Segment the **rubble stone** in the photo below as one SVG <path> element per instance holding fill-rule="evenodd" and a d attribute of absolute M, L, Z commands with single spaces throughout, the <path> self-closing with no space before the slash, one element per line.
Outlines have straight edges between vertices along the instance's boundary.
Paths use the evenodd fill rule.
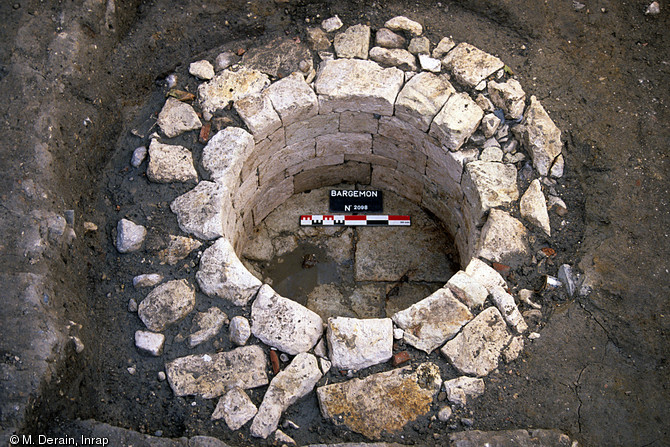
<path fill-rule="evenodd" d="M 435 117 L 431 125 L 429 134 L 439 140 L 444 146 L 453 151 L 458 150 L 462 145 L 475 131 L 479 125 L 483 115 L 482 109 L 465 93 L 457 93 L 450 96 L 440 111 Z"/>
<path fill-rule="evenodd" d="M 228 106 L 231 101 L 235 102 L 240 99 L 250 94 L 255 94 L 259 93 L 271 83 L 268 76 L 256 70 L 251 70 L 244 68 L 237 71 L 225 70 L 208 82 L 201 84 L 198 88 L 198 95 L 201 107 L 203 111 L 212 115 Z"/>
<path fill-rule="evenodd" d="M 409 33 L 414 36 L 420 36 L 423 31 L 422 25 L 419 23 L 408 18 L 404 16 L 397 16 L 385 22 L 384 27 L 393 31 L 405 31 Z"/>
<path fill-rule="evenodd" d="M 497 116 L 492 113 L 487 113 L 482 120 L 481 125 L 482 130 L 484 135 L 487 139 L 493 137 L 498 129 L 499 124 L 500 126 L 501 120 Z"/>
<path fill-rule="evenodd" d="M 523 135 L 524 145 L 529 151 L 533 161 L 533 165 L 540 175 L 547 176 L 554 161 L 562 152 L 561 132 L 551 119 L 539 101 L 535 96 L 531 96 L 530 100 L 530 104 L 526 110 L 525 123 L 522 134 Z"/>
<path fill-rule="evenodd" d="M 294 73 L 287 77 L 275 82 L 266 89 L 267 94 L 274 108 L 280 116 L 283 126 L 287 126 L 297 121 L 306 120 L 318 114 L 318 100 L 314 91 L 305 81 L 302 75 L 298 73 Z"/>
<path fill-rule="evenodd" d="M 465 86 L 473 88 L 489 76 L 504 67 L 504 63 L 499 59 L 467 43 L 464 42 L 459 44 L 446 55 L 442 62 L 443 66 L 451 71 L 457 81 Z"/>
<path fill-rule="evenodd" d="M 135 332 L 135 344 L 138 349 L 153 356 L 159 356 L 162 354 L 165 337 L 163 334 L 152 332 L 139 330 Z"/>
<path fill-rule="evenodd" d="M 133 285 L 135 288 L 146 287 L 152 287 L 158 284 L 163 280 L 163 275 L 156 273 L 151 274 L 144 274 L 138 275 L 133 278 Z"/>
<path fill-rule="evenodd" d="M 198 129 L 203 126 L 201 122 L 192 106 L 169 96 L 159 115 L 157 123 L 164 134 L 169 138 L 173 138 L 187 131 Z"/>
<path fill-rule="evenodd" d="M 266 344 L 276 348 L 291 355 L 295 355 L 309 350 L 316 344 L 323 331 L 323 322 L 319 315 L 296 302 L 283 297 L 278 294 L 268 285 L 262 285 L 251 308 L 251 318 L 252 334 Z"/>
<path fill-rule="evenodd" d="M 147 171 L 147 176 L 151 181 L 159 183 L 180 182 L 186 182 L 192 180 L 197 180 L 198 176 L 193 163 L 192 153 L 186 148 L 182 146 L 161 144 L 157 140 L 153 139 L 150 144 L 149 149 L 149 161 Z"/>
<path fill-rule="evenodd" d="M 439 73 L 441 70 L 441 63 L 439 59 L 433 58 L 425 54 L 418 54 L 419 64 L 421 69 L 427 71 L 435 73 Z"/>
<path fill-rule="evenodd" d="M 230 430 L 235 431 L 239 429 L 257 414 L 257 409 L 247 394 L 240 387 L 233 387 L 220 398 L 210 420 L 224 419 Z"/>
<path fill-rule="evenodd" d="M 449 289 L 441 288 L 429 296 L 406 309 L 397 313 L 392 316 L 393 321 L 396 325 L 404 330 L 404 338 L 407 343 L 429 354 L 457 334 L 464 325 L 473 318 L 468 308 L 455 297 Z"/>
<path fill-rule="evenodd" d="M 431 123 L 433 119 L 444 105 L 451 95 L 455 93 L 455 90 L 448 80 L 448 76 L 442 75 L 442 76 L 424 72 L 416 75 L 408 82 L 407 82 L 398 95 L 395 104 L 395 115 L 420 130 L 426 132 L 429 130 Z"/>
<path fill-rule="evenodd" d="M 169 265 L 176 265 L 181 260 L 187 257 L 192 251 L 197 249 L 203 245 L 200 241 L 187 237 L 170 235 L 170 241 L 167 248 L 159 252 L 158 255 L 161 264 L 167 263 Z"/>
<path fill-rule="evenodd" d="M 273 378 L 271 382 L 250 428 L 251 435 L 255 437 L 266 438 L 276 430 L 282 413 L 299 399 L 312 391 L 317 382 L 322 376 L 316 357 L 308 353 L 299 353 L 287 367 Z"/>
<path fill-rule="evenodd" d="M 505 112 L 506 118 L 518 119 L 522 117 L 525 106 L 525 102 L 526 96 L 519 82 L 515 79 L 510 79 L 504 83 L 498 83 L 494 81 L 490 81 L 488 85 L 491 101 Z"/>
<path fill-rule="evenodd" d="M 408 51 L 412 54 L 416 55 L 421 54 L 430 54 L 430 41 L 425 37 L 416 37 L 412 38 L 408 47 Z"/>
<path fill-rule="evenodd" d="M 220 238 L 204 252 L 201 258 L 199 271 L 195 275 L 202 292 L 210 296 L 217 296 L 239 306 L 244 306 L 252 299 L 260 287 L 262 283 L 247 270 L 236 255 L 232 246 L 226 238 Z"/>
<path fill-rule="evenodd" d="M 445 287 L 446 287 L 463 303 L 471 309 L 479 308 L 483 305 L 488 295 L 487 289 L 479 282 L 463 271 L 460 271 L 450 278 Z"/>
<path fill-rule="evenodd" d="M 123 253 L 133 252 L 140 249 L 147 234 L 146 228 L 144 226 L 136 224 L 128 219 L 121 219 L 117 225 L 117 230 L 116 245 L 118 252 Z"/>
<path fill-rule="evenodd" d="M 503 349 L 502 353 L 505 363 L 509 363 L 517 359 L 524 347 L 524 340 L 522 336 L 517 336 L 512 338 L 508 346 Z"/>
<path fill-rule="evenodd" d="M 437 417 L 442 422 L 446 422 L 450 419 L 452 415 L 452 411 L 451 407 L 447 406 L 446 406 L 439 410 Z"/>
<path fill-rule="evenodd" d="M 194 76 L 200 79 L 204 80 L 208 80 L 212 79 L 215 75 L 214 68 L 210 62 L 206 60 L 202 60 L 191 63 L 189 66 L 189 73 Z"/>
<path fill-rule="evenodd" d="M 188 336 L 188 344 L 190 348 L 194 348 L 200 344 L 207 341 L 216 335 L 228 320 L 228 316 L 217 307 L 211 307 L 205 312 L 198 312 L 193 320 L 193 328 L 200 328 Z"/>
<path fill-rule="evenodd" d="M 528 243 L 528 232 L 521 222 L 511 216 L 507 212 L 497 209 L 491 209 L 486 224 L 483 226 L 477 250 L 477 256 L 492 262 L 498 262 L 515 267 L 522 264 L 530 255 L 530 247 Z"/>
<path fill-rule="evenodd" d="M 334 16 L 329 18 L 325 20 L 321 23 L 321 26 L 325 32 L 332 32 L 337 30 L 341 28 L 343 24 L 340 18 L 336 15 Z"/>
<path fill-rule="evenodd" d="M 169 384 L 176 396 L 198 395 L 205 399 L 209 399 L 221 396 L 229 389 L 233 387 L 248 389 L 266 385 L 268 381 L 266 371 L 267 357 L 259 345 L 239 347 L 231 351 L 208 354 L 192 355 L 176 359 L 166 364 L 166 372 Z"/>
<path fill-rule="evenodd" d="M 390 318 L 380 319 L 361 319 L 341 317 L 328 319 L 327 338 L 330 358 L 335 368 L 357 370 L 388 361 L 392 357 L 393 333 L 393 324 Z"/>
<path fill-rule="evenodd" d="M 481 377 L 486 376 L 498 366 L 498 359 L 502 350 L 508 343 L 511 336 L 507 330 L 506 325 L 500 312 L 494 307 L 488 307 L 467 324 L 458 335 L 444 345 L 440 351 L 460 373 Z"/>
<path fill-rule="evenodd" d="M 478 378 L 473 378 L 465 376 L 463 376 L 450 380 L 444 382 L 444 388 L 447 394 L 447 397 L 450 402 L 458 405 L 465 406 L 469 397 L 477 397 L 484 393 L 485 389 L 485 384 L 483 380 Z"/>
<path fill-rule="evenodd" d="M 309 43 L 311 48 L 315 51 L 329 50 L 331 43 L 326 33 L 320 28 L 313 27 L 309 27 L 306 29 L 307 35 L 307 39 Z"/>
<path fill-rule="evenodd" d="M 451 38 L 447 37 L 443 37 L 438 44 L 433 50 L 432 55 L 433 58 L 440 59 L 445 55 L 453 48 L 456 46 L 455 42 Z"/>
<path fill-rule="evenodd" d="M 495 146 L 491 146 L 483 149 L 480 155 L 480 161 L 491 162 L 502 162 L 503 158 L 503 151 L 499 147 Z"/>
<path fill-rule="evenodd" d="M 473 213 L 476 219 L 480 219 L 489 209 L 508 204 L 518 199 L 519 195 L 516 182 L 517 176 L 517 169 L 512 165 L 494 162 L 474 161 L 466 165 L 462 184 L 462 188 L 466 198 L 473 207 Z"/>
<path fill-rule="evenodd" d="M 564 158 L 562 154 L 559 154 L 554 161 L 554 162 L 550 170 L 550 176 L 555 178 L 559 178 L 563 176 L 564 168 Z"/>
<path fill-rule="evenodd" d="M 376 46 L 391 49 L 400 48 L 404 48 L 407 40 L 403 37 L 386 28 L 380 28 L 376 33 L 375 38 L 375 42 Z"/>
<path fill-rule="evenodd" d="M 238 346 L 242 346 L 246 344 L 251 335 L 251 328 L 249 322 L 245 317 L 241 316 L 236 316 L 231 319 L 229 327 L 229 337 L 231 341 Z"/>
<path fill-rule="evenodd" d="M 417 71 L 416 57 L 406 50 L 402 49 L 390 49 L 379 47 L 373 47 L 369 53 L 370 59 L 381 64 L 398 68 L 404 70 Z"/>
<path fill-rule="evenodd" d="M 180 229 L 185 232 L 192 234 L 201 239 L 209 240 L 218 238 L 224 235 L 225 222 L 227 218 L 223 211 L 232 209 L 228 190 L 222 185 L 213 182 L 201 181 L 194 189 L 176 198 L 170 205 L 172 212 L 176 214 Z"/>
<path fill-rule="evenodd" d="M 545 198 L 542 192 L 540 181 L 537 179 L 533 180 L 528 188 L 521 198 L 519 204 L 520 212 L 522 217 L 543 230 L 548 236 L 551 236 L 551 231 L 549 218 Z"/>
<path fill-rule="evenodd" d="M 505 288 L 507 285 L 505 281 L 497 271 L 478 258 L 473 258 L 469 263 L 465 271 L 468 275 L 483 285 L 490 293 L 493 287 L 498 286 Z"/>
<path fill-rule="evenodd" d="M 339 58 L 349 58 L 367 59 L 370 39 L 370 26 L 359 24 L 350 27 L 345 31 L 336 35 L 334 41 L 335 52 Z"/>
<path fill-rule="evenodd" d="M 442 384 L 439 368 L 431 363 L 425 363 L 418 366 L 414 372 L 410 366 L 371 375 L 363 379 L 354 379 L 344 382 L 318 387 L 317 394 L 322 415 L 336 424 L 346 426 L 350 429 L 372 439 L 378 438 L 385 432 L 392 434 L 402 430 L 408 423 L 429 412 L 434 398 Z"/>
<path fill-rule="evenodd" d="M 184 279 L 180 280 L 173 280 L 157 286 L 151 291 L 139 305 L 138 310 L 138 315 L 145 325 L 153 332 L 161 332 L 174 323 L 182 319 L 194 309 L 195 305 L 195 289 Z"/>
<path fill-rule="evenodd" d="M 250 94 L 234 102 L 234 108 L 254 136 L 254 140 L 258 142 L 266 138 L 282 126 L 282 123 L 279 116 L 273 107 L 266 89 L 263 93 L 257 94 Z"/>
<path fill-rule="evenodd" d="M 147 155 L 147 148 L 144 146 L 138 146 L 133 152 L 133 154 L 131 160 L 131 165 L 136 168 L 139 167 L 146 157 Z"/>
<path fill-rule="evenodd" d="M 216 66 L 216 70 L 219 71 L 224 70 L 231 66 L 238 58 L 235 54 L 229 51 L 219 53 L 215 61 Z"/>
<path fill-rule="evenodd" d="M 243 129 L 230 126 L 216 133 L 207 143 L 203 150 L 201 164 L 210 175 L 212 181 L 219 183 L 232 190 L 239 185 L 239 179 L 243 164 L 255 148 L 253 136 Z"/>

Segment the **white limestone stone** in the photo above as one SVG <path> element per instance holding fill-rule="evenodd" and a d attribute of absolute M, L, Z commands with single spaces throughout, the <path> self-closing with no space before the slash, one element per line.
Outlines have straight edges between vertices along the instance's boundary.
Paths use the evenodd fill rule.
<path fill-rule="evenodd" d="M 464 327 L 460 333 L 441 348 L 441 352 L 460 373 L 480 377 L 486 376 L 498 366 L 499 357 L 502 350 L 508 343 L 511 337 L 501 314 L 495 307 L 489 307 L 483 311 Z"/>
<path fill-rule="evenodd" d="M 326 53 L 330 54 L 332 59 L 332 53 L 323 51 L 330 49 L 331 45 L 331 41 L 325 31 L 324 32 L 321 28 L 311 27 L 306 28 L 307 40 L 312 50 L 319 51 L 320 56 Z"/>
<path fill-rule="evenodd" d="M 207 399 L 219 397 L 231 388 L 238 387 L 242 389 L 248 389 L 266 385 L 268 381 L 266 370 L 267 358 L 262 348 L 256 345 L 239 347 L 231 351 L 187 356 L 178 358 L 165 365 L 167 378 L 175 396 L 197 395 Z"/>
<path fill-rule="evenodd" d="M 258 199 L 252 208 L 254 223 L 255 225 L 259 225 L 268 214 L 294 194 L 294 185 L 293 178 L 289 177 L 275 184 L 267 184 L 256 197 Z"/>
<path fill-rule="evenodd" d="M 384 27 L 393 31 L 405 31 L 409 33 L 414 36 L 420 36 L 423 31 L 422 25 L 419 23 L 408 18 L 404 16 L 397 16 L 385 22 Z"/>
<path fill-rule="evenodd" d="M 138 307 L 138 315 L 147 328 L 154 332 L 162 332 L 169 326 L 181 320 L 193 310 L 195 306 L 195 291 L 193 286 L 184 279 L 179 280 L 173 280 L 157 286 L 142 300 Z"/>
<path fill-rule="evenodd" d="M 162 353 L 165 340 L 165 336 L 163 334 L 152 332 L 139 330 L 135 332 L 135 344 L 138 349 L 153 356 L 160 356 Z"/>
<path fill-rule="evenodd" d="M 455 42 L 451 38 L 447 37 L 443 37 L 438 44 L 433 50 L 432 55 L 433 58 L 440 59 L 452 49 L 456 46 Z"/>
<path fill-rule="evenodd" d="M 283 126 L 287 126 L 295 122 L 308 119 L 318 114 L 318 100 L 314 91 L 305 81 L 303 76 L 296 72 L 289 76 L 273 83 L 266 90 L 267 95 L 280 118 Z"/>
<path fill-rule="evenodd" d="M 476 97 L 475 101 L 482 109 L 483 110 L 488 113 L 492 112 L 496 109 L 495 108 L 493 104 L 490 100 L 490 99 L 480 93 Z"/>
<path fill-rule="evenodd" d="M 408 50 L 410 53 L 415 55 L 424 54 L 428 55 L 430 52 L 430 41 L 425 37 L 415 37 L 410 40 Z"/>
<path fill-rule="evenodd" d="M 201 84 L 198 88 L 198 95 L 200 104 L 203 111 L 207 113 L 212 114 L 227 107 L 231 101 L 235 102 L 248 95 L 260 93 L 266 87 L 270 84 L 269 77 L 259 71 L 243 68 L 238 71 L 226 70 L 223 71 L 208 82 Z"/>
<path fill-rule="evenodd" d="M 452 415 L 452 411 L 451 407 L 447 406 L 445 406 L 439 410 L 437 417 L 442 422 L 446 422 L 450 419 Z"/>
<path fill-rule="evenodd" d="M 467 274 L 481 284 L 491 293 L 491 291 L 495 286 L 506 288 L 507 284 L 501 275 L 494 269 L 478 258 L 473 258 L 466 267 L 465 272 Z"/>
<path fill-rule="evenodd" d="M 554 162 L 550 170 L 550 176 L 555 178 L 559 178 L 563 176 L 564 170 L 564 158 L 562 154 L 559 154 L 554 161 Z"/>
<path fill-rule="evenodd" d="M 323 322 L 319 315 L 296 302 L 283 297 L 278 294 L 268 285 L 262 285 L 251 308 L 251 319 L 252 333 L 264 343 L 292 355 L 310 350 L 317 342 L 323 331 Z"/>
<path fill-rule="evenodd" d="M 218 420 L 223 418 L 230 430 L 235 431 L 239 429 L 257 414 L 257 409 L 247 394 L 240 387 L 234 387 L 229 390 L 220 398 L 210 420 Z"/>
<path fill-rule="evenodd" d="M 395 115 L 399 118 L 407 122 L 423 132 L 427 132 L 433 119 L 444 105 L 451 95 L 455 93 L 455 90 L 445 75 L 437 75 L 430 73 L 424 72 L 416 75 L 408 82 L 407 82 L 398 95 L 395 104 Z"/>
<path fill-rule="evenodd" d="M 408 51 L 403 49 L 391 49 L 380 47 L 374 47 L 370 50 L 369 55 L 370 59 L 381 64 L 398 68 L 402 70 L 417 71 L 416 57 Z"/>
<path fill-rule="evenodd" d="M 494 146 L 490 146 L 483 149 L 479 157 L 480 161 L 489 162 L 502 162 L 504 154 L 502 150 L 498 147 Z"/>
<path fill-rule="evenodd" d="M 169 96 L 164 106 L 159 114 L 157 123 L 164 134 L 169 138 L 173 138 L 187 131 L 198 129 L 203 126 L 201 122 L 192 106 Z"/>
<path fill-rule="evenodd" d="M 349 58 L 367 59 L 370 39 L 370 26 L 359 24 L 349 27 L 346 31 L 336 34 L 334 41 L 334 47 L 338 58 Z"/>
<path fill-rule="evenodd" d="M 511 203 L 519 198 L 517 186 L 517 171 L 514 165 L 505 164 L 494 162 L 474 161 L 466 164 L 462 184 L 462 188 L 466 198 L 473 208 L 473 213 L 477 219 L 481 218 L 485 212 L 492 208 Z"/>
<path fill-rule="evenodd" d="M 186 148 L 182 146 L 161 144 L 153 138 L 149 147 L 149 161 L 147 169 L 147 177 L 153 182 L 159 183 L 182 182 L 193 180 L 197 181 L 198 176 L 193 163 L 192 153 Z"/>
<path fill-rule="evenodd" d="M 530 247 L 528 243 L 528 232 L 521 222 L 508 214 L 507 212 L 497 209 L 491 209 L 486 224 L 483 226 L 477 252 L 478 257 L 494 262 L 498 262 L 513 266 L 517 266 L 523 263 L 526 258 L 530 257 Z"/>
<path fill-rule="evenodd" d="M 505 112 L 506 117 L 514 119 L 518 119 L 522 117 L 525 106 L 526 95 L 517 79 L 510 79 L 504 83 L 498 83 L 494 81 L 490 81 L 488 85 L 491 101 Z"/>
<path fill-rule="evenodd" d="M 152 287 L 158 284 L 163 281 L 163 275 L 156 273 L 151 274 L 144 274 L 138 275 L 133 278 L 133 285 L 135 288 L 148 287 Z"/>
<path fill-rule="evenodd" d="M 216 66 L 216 70 L 219 71 L 224 70 L 231 66 L 238 58 L 232 51 L 226 51 L 219 54 L 216 58 L 215 62 Z"/>
<path fill-rule="evenodd" d="M 488 296 L 488 291 L 482 284 L 463 271 L 459 271 L 449 279 L 446 286 L 457 298 L 471 309 L 478 308 L 482 306 Z"/>
<path fill-rule="evenodd" d="M 334 134 L 324 135 L 316 137 L 316 157 L 322 157 L 341 153 L 346 154 L 368 154 L 372 153 L 372 137 L 370 134 L 348 133 L 338 133 Z"/>
<path fill-rule="evenodd" d="M 513 297 L 509 294 L 501 287 L 495 287 L 491 290 L 492 300 L 509 326 L 513 328 L 516 333 L 521 334 L 525 332 L 528 328 L 528 327 L 515 302 Z"/>
<path fill-rule="evenodd" d="M 336 15 L 334 16 L 329 18 L 325 20 L 321 23 L 321 26 L 325 32 L 332 32 L 337 30 L 341 28 L 343 24 L 340 18 Z"/>
<path fill-rule="evenodd" d="M 418 57 L 419 61 L 419 65 L 422 70 L 431 72 L 435 73 L 439 73 L 441 70 L 441 60 L 431 57 L 426 54 L 419 54 Z"/>
<path fill-rule="evenodd" d="M 251 335 L 251 328 L 249 322 L 245 317 L 241 316 L 236 316 L 231 319 L 229 327 L 229 337 L 231 341 L 238 346 L 242 346 L 246 344 Z"/>
<path fill-rule="evenodd" d="M 522 217 L 541 229 L 549 236 L 551 236 L 551 231 L 549 219 L 546 202 L 544 195 L 542 192 L 540 181 L 536 179 L 533 180 L 528 188 L 521 198 L 519 203 L 520 213 Z"/>
<path fill-rule="evenodd" d="M 258 94 L 250 94 L 234 102 L 234 108 L 243 120 L 248 128 L 254 136 L 254 140 L 258 142 L 267 137 L 282 126 L 282 121 L 273 106 L 266 90 L 262 93 Z"/>
<path fill-rule="evenodd" d="M 487 113 L 482 120 L 481 124 L 481 128 L 484 135 L 487 139 L 493 137 L 498 129 L 499 124 L 500 126 L 501 120 L 497 116 L 492 113 Z"/>
<path fill-rule="evenodd" d="M 472 135 L 479 125 L 484 114 L 481 108 L 465 93 L 455 93 L 449 97 L 443 107 L 435 117 L 430 127 L 429 134 L 439 140 L 444 146 L 453 151 L 458 150 L 467 139 Z"/>
<path fill-rule="evenodd" d="M 539 101 L 535 96 L 531 96 L 529 105 L 526 111 L 525 124 L 522 132 L 524 145 L 528 150 L 533 161 L 533 165 L 540 175 L 547 176 L 554 161 L 560 155 L 562 150 L 561 133 L 560 129 L 555 125 Z"/>
<path fill-rule="evenodd" d="M 330 370 L 332 367 L 332 362 L 331 362 L 325 358 L 321 357 L 319 357 L 319 365 L 323 374 L 327 374 Z"/>
<path fill-rule="evenodd" d="M 202 242 L 195 239 L 183 236 L 179 236 L 169 235 L 169 240 L 168 247 L 158 252 L 158 258 L 161 264 L 176 265 L 181 260 L 185 259 L 192 251 L 197 249 L 202 246 Z"/>
<path fill-rule="evenodd" d="M 474 398 L 479 396 L 485 392 L 485 384 L 483 379 L 464 376 L 462 376 L 444 382 L 444 388 L 447 394 L 447 397 L 450 402 L 458 405 L 465 406 L 468 398 Z"/>
<path fill-rule="evenodd" d="M 224 299 L 238 306 L 244 306 L 253 298 L 262 283 L 247 270 L 236 255 L 232 246 L 226 238 L 220 238 L 204 252 L 200 261 L 200 268 L 196 274 L 196 278 L 203 293 Z"/>
<path fill-rule="evenodd" d="M 201 164 L 210 175 L 212 181 L 222 184 L 231 191 L 235 189 L 239 184 L 239 179 L 243 164 L 249 156 L 254 150 L 255 145 L 253 136 L 245 130 L 237 127 L 226 127 L 214 135 L 207 143 L 203 150 Z"/>
<path fill-rule="evenodd" d="M 383 68 L 373 61 L 340 59 L 322 62 L 315 84 L 316 91 L 319 96 L 319 113 L 324 115 L 334 112 L 350 111 L 374 113 L 381 115 L 389 116 L 393 114 L 393 105 L 396 97 L 402 86 L 404 79 L 402 72 L 396 68 Z"/>
<path fill-rule="evenodd" d="M 336 369 L 348 369 L 357 370 L 388 361 L 392 357 L 393 333 L 393 324 L 390 318 L 380 319 L 361 319 L 342 317 L 328 318 L 327 338 L 331 361 Z"/>
<path fill-rule="evenodd" d="M 288 445 L 296 445 L 296 441 L 281 430 L 277 429 L 274 433 L 274 439 L 278 444 L 283 446 Z"/>
<path fill-rule="evenodd" d="M 223 185 L 213 182 L 201 181 L 194 189 L 176 198 L 170 205 L 172 211 L 176 214 L 180 228 L 185 232 L 192 234 L 201 239 L 209 240 L 218 238 L 224 235 L 228 218 L 228 214 L 232 209 L 228 189 Z"/>
<path fill-rule="evenodd" d="M 194 317 L 192 330 L 198 328 L 188 336 L 188 344 L 190 348 L 194 348 L 200 344 L 209 340 L 216 335 L 228 320 L 227 315 L 217 307 L 211 307 L 205 312 L 198 312 Z"/>
<path fill-rule="evenodd" d="M 404 310 L 396 313 L 392 318 L 394 323 L 404 330 L 404 338 L 407 343 L 429 354 L 457 334 L 464 325 L 474 317 L 465 305 L 458 300 L 448 288 L 441 288 L 426 298 Z"/>
<path fill-rule="evenodd" d="M 306 140 L 313 139 L 321 135 L 337 133 L 340 125 L 340 113 L 331 113 L 326 115 L 320 115 L 301 121 L 294 123 L 286 127 L 286 145 L 291 145 Z"/>
<path fill-rule="evenodd" d="M 410 422 L 430 412 L 434 398 L 442 384 L 439 368 L 431 363 L 422 363 L 413 372 L 411 367 L 397 368 L 391 371 L 373 374 L 361 379 L 356 378 L 348 381 L 317 387 L 317 396 L 323 417 L 339 425 L 344 425 L 351 430 L 373 439 L 377 439 L 384 433 L 391 434 L 399 432 Z"/>
<path fill-rule="evenodd" d="M 503 358 L 505 363 L 509 363 L 517 359 L 520 354 L 523 350 L 524 346 L 524 340 L 522 336 L 517 336 L 512 338 L 509 344 L 502 352 Z"/>
<path fill-rule="evenodd" d="M 312 159 L 316 157 L 316 143 L 314 139 L 306 140 L 287 146 L 276 152 L 264 162 L 260 164 L 258 169 L 259 175 L 259 185 L 263 187 L 269 183 L 276 182 L 280 176 L 283 179 L 281 175 L 285 170 L 302 162 Z"/>
<path fill-rule="evenodd" d="M 299 353 L 287 367 L 272 379 L 250 428 L 251 435 L 265 439 L 276 430 L 282 413 L 290 406 L 308 393 L 312 391 L 317 382 L 322 376 L 316 357 L 308 353 Z"/>
<path fill-rule="evenodd" d="M 499 59 L 467 43 L 463 42 L 458 45 L 447 53 L 442 62 L 446 69 L 450 70 L 458 82 L 465 86 L 473 88 L 489 76 L 504 67 L 504 63 Z"/>
<path fill-rule="evenodd" d="M 210 62 L 206 60 L 202 60 L 191 63 L 189 66 L 189 73 L 194 76 L 200 79 L 204 80 L 208 80 L 212 79 L 215 75 L 214 68 Z"/>
<path fill-rule="evenodd" d="M 128 219 L 121 219 L 117 225 L 116 248 L 121 253 L 127 253 L 136 251 L 140 249 L 147 234 L 147 230 L 144 226 L 136 224 Z"/>
<path fill-rule="evenodd" d="M 405 48 L 406 40 L 405 38 L 386 28 L 380 28 L 375 35 L 375 45 L 380 47 L 392 49 L 393 48 Z"/>

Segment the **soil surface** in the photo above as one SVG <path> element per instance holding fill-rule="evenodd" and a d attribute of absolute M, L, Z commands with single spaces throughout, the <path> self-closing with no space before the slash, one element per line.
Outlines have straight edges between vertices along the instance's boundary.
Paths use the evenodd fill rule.
<path fill-rule="evenodd" d="M 215 401 L 174 397 L 167 383 L 156 379 L 164 361 L 139 355 L 131 337 L 142 322 L 127 310 L 129 299 L 141 300 L 143 292 L 132 288 L 132 277 L 147 269 L 181 277 L 194 274 L 198 252 L 175 266 L 151 265 L 148 255 L 166 246 L 168 234 L 180 234 L 168 203 L 193 185 L 154 185 L 128 163 L 134 147 L 147 143 L 146 120 L 160 110 L 166 89 L 165 78 L 172 72 L 184 73 L 190 62 L 228 50 L 253 48 L 281 35 L 306 40 L 306 28 L 336 14 L 348 25 L 366 23 L 377 29 L 396 14 L 420 21 L 434 46 L 443 35 L 465 41 L 499 57 L 512 69 L 527 92 L 537 96 L 563 133 L 566 173 L 555 188 L 568 205 L 567 216 L 551 215 L 555 256 L 543 269 L 553 274 L 565 262 L 584 275 L 593 292 L 571 298 L 560 292 L 542 295 L 541 337 L 527 345 L 520 358 L 486 377 L 486 392 L 447 424 L 423 418 L 386 440 L 440 446 L 445 432 L 464 429 L 459 417 L 472 418 L 472 429 L 557 428 L 585 445 L 670 446 L 669 332 L 670 328 L 670 221 L 668 181 L 670 22 L 664 3 L 659 15 L 644 15 L 648 1 L 583 0 L 584 5 L 566 0 L 498 2 L 492 0 L 432 1 L 425 0 L 333 1 L 116 1 L 116 15 L 105 14 L 104 2 L 5 2 L 1 6 L 0 80 L 5 97 L 0 113 L 5 140 L 0 156 L 4 177 L 0 182 L 3 219 L 19 206 L 29 208 L 39 201 L 56 210 L 75 209 L 78 238 L 49 274 L 66 292 L 54 297 L 61 317 L 83 324 L 78 334 L 87 348 L 79 355 L 71 347 L 36 400 L 24 431 L 28 433 L 64 433 L 73 419 L 92 419 L 145 433 L 171 437 L 211 434 L 232 445 L 265 444 L 248 436 L 248 428 L 232 434 L 222 421 L 209 422 Z M 287 431 L 299 443 L 365 441 L 363 437 L 322 420 L 313 392 L 285 414 L 302 428 Z M 153 230 L 145 252 L 121 257 L 112 246 L 115 223 L 123 217 L 151 221 Z M 8 255 L 24 228 L 3 224 L 3 272 L 33 271 L 25 259 Z M 15 197 L 33 180 L 48 181 L 57 195 L 36 196 L 17 206 Z M 194 352 L 181 343 L 170 343 L 169 358 Z M 537 289 L 540 272 L 528 270 L 528 286 Z M 186 323 L 165 333 L 171 341 L 188 328 Z M 214 303 L 199 293 L 197 310 L 203 311 Z M 57 141 L 45 150 L 35 142 L 36 136 Z M 83 233 L 82 221 L 96 222 L 99 231 Z M 230 318 L 240 311 L 217 304 Z M 432 358 L 413 353 L 415 363 Z M 251 391 L 251 398 L 258 404 L 262 394 Z M 215 349 L 231 349 L 222 339 Z M 3 347 L 3 363 L 11 362 Z"/>

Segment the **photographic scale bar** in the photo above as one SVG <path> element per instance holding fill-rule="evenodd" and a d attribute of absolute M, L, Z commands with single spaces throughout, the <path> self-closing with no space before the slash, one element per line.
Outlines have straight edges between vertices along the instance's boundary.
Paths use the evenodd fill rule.
<path fill-rule="evenodd" d="M 336 225 L 351 226 L 411 226 L 410 216 L 406 215 L 300 215 L 300 226 L 322 226 Z"/>

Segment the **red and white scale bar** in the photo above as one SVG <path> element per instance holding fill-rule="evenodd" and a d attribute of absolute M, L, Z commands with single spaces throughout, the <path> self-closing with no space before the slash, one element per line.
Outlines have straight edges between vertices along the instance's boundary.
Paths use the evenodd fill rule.
<path fill-rule="evenodd" d="M 372 226 L 376 225 L 383 226 L 411 226 L 410 216 L 406 215 L 300 215 L 300 226 L 334 225 L 357 226 Z"/>

